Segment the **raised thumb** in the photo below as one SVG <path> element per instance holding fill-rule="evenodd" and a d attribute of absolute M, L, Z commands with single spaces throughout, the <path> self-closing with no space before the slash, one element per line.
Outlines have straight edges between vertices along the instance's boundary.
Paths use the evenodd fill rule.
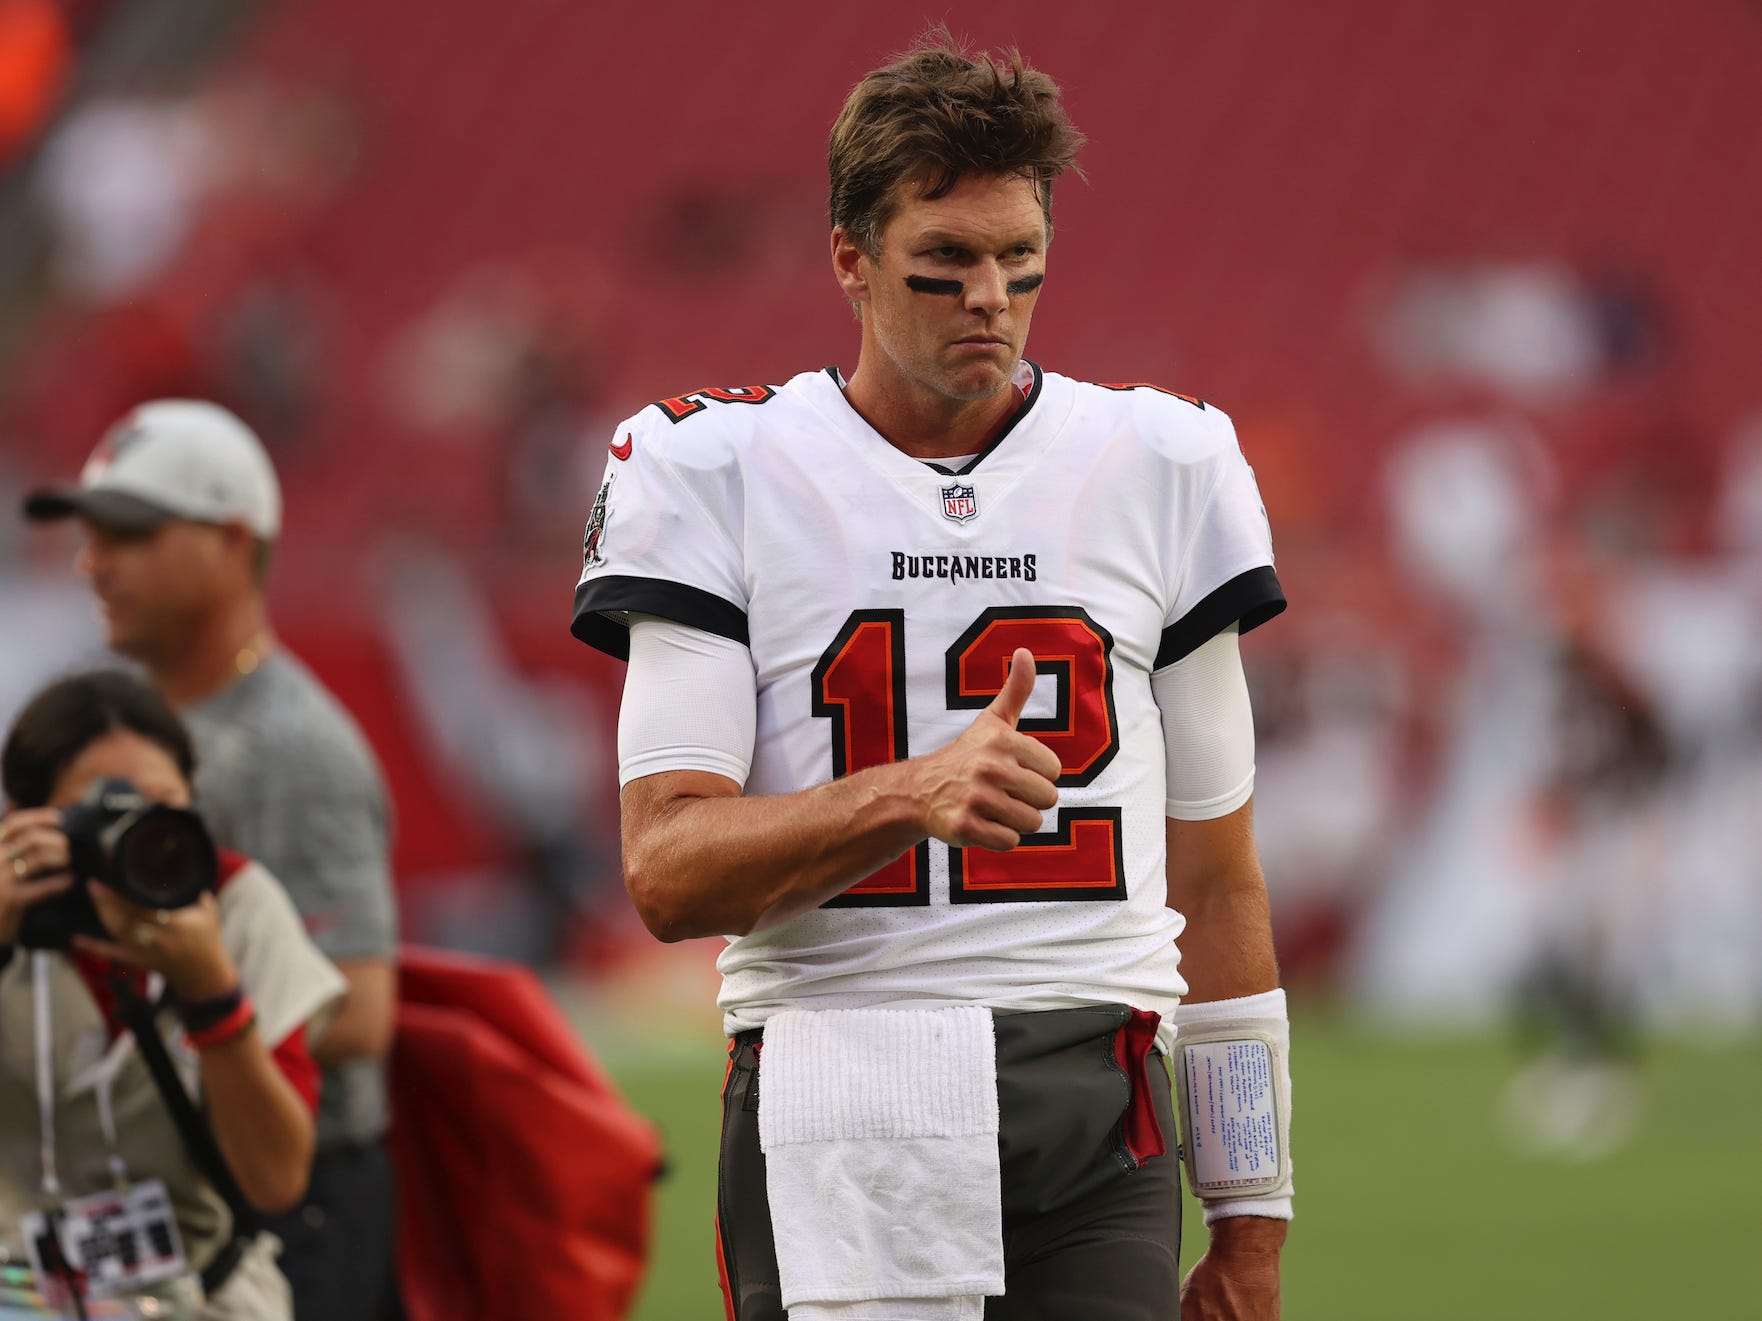
<path fill-rule="evenodd" d="M 1035 684 L 1036 668 L 1032 653 L 1027 648 L 1017 648 L 1013 655 L 1010 670 L 1003 687 L 988 708 L 991 713 L 1015 728 Z"/>

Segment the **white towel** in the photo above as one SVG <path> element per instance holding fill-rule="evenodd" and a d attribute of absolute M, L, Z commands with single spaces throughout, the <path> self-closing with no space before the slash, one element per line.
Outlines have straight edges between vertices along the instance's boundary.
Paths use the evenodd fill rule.
<path fill-rule="evenodd" d="M 981 1316 L 984 1296 L 1004 1293 L 995 1042 L 991 1013 L 981 1005 L 931 1009 L 791 1010 L 775 1014 L 764 1025 L 759 1122 L 783 1304 L 795 1321 L 963 1321 Z"/>

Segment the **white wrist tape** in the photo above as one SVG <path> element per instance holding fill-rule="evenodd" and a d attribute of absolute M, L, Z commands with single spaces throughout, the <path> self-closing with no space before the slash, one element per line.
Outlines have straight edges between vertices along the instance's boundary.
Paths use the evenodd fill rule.
<path fill-rule="evenodd" d="M 1206 1225 L 1230 1215 L 1252 1215 L 1289 1220 L 1292 1215 L 1293 1166 L 1289 1149 L 1291 1086 L 1288 1066 L 1289 1030 L 1284 991 L 1280 988 L 1263 994 L 1221 1001 L 1180 1005 L 1176 1013 L 1175 1064 L 1183 1132 L 1183 1152 L 1190 1188 L 1203 1204 Z"/>

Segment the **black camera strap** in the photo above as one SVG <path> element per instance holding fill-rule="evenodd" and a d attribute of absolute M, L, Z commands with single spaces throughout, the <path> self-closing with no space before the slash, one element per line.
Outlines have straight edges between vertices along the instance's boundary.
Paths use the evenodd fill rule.
<path fill-rule="evenodd" d="M 110 980 L 117 997 L 120 1017 L 131 1034 L 191 1159 L 223 1199 L 231 1215 L 231 1239 L 200 1274 L 206 1296 L 212 1298 L 229 1278 L 263 1225 L 262 1217 L 247 1203 L 218 1145 L 206 1116 L 199 1110 L 185 1089 L 156 1024 L 156 1006 L 135 993 L 121 977 L 113 973 Z"/>

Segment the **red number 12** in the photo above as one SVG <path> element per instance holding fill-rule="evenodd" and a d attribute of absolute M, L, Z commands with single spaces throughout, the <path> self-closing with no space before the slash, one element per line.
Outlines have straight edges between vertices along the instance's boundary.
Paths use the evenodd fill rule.
<path fill-rule="evenodd" d="M 946 701 L 950 709 L 984 709 L 1000 691 L 1016 647 L 1033 652 L 1039 672 L 1055 677 L 1058 701 L 1052 716 L 1021 719 L 1019 729 L 1037 738 L 1060 757 L 1059 788 L 1088 786 L 1118 754 L 1119 740 L 1112 685 L 1112 636 L 1080 607 L 994 607 L 983 612 L 946 652 Z M 866 610 L 853 612 L 812 672 L 812 712 L 830 720 L 834 777 L 908 758 L 903 610 Z M 1125 899 L 1121 814 L 1119 807 L 1059 808 L 1053 830 L 1027 836 L 1009 853 L 949 847 L 950 898 L 953 903 Z M 927 840 L 828 902 L 825 907 L 928 905 L 930 846 Z"/>

